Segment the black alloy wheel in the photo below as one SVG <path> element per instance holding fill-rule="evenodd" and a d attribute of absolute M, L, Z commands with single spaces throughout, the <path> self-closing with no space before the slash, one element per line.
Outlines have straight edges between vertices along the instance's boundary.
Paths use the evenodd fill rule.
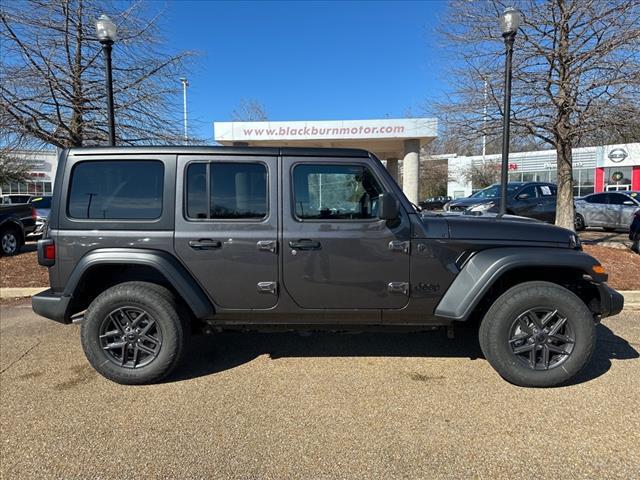
<path fill-rule="evenodd" d="M 119 307 L 104 318 L 100 330 L 100 344 L 110 361 L 121 367 L 134 369 L 144 367 L 150 363 L 157 357 L 162 345 L 162 333 L 160 325 L 148 312 L 140 308 L 132 306 Z"/>
<path fill-rule="evenodd" d="M 566 316 L 562 315 L 557 309 L 553 310 L 546 308 L 534 308 L 526 311 L 517 317 L 511 325 L 509 336 L 509 343 L 512 353 L 521 364 L 535 370 L 547 370 L 559 367 L 571 356 L 575 342 L 575 336 L 568 321 Z"/>

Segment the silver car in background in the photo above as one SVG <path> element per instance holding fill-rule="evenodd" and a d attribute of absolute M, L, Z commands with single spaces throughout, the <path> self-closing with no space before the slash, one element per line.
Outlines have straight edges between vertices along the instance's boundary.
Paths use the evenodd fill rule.
<path fill-rule="evenodd" d="M 634 215 L 636 211 L 640 210 L 640 192 L 632 191 L 619 192 L 607 192 L 591 194 L 575 200 L 576 213 L 575 224 L 576 230 L 582 230 L 588 227 L 602 227 L 606 230 L 612 231 L 618 229 L 628 230 Z"/>

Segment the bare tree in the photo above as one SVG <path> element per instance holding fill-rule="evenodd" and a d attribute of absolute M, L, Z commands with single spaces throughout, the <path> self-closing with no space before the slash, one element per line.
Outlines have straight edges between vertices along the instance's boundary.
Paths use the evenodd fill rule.
<path fill-rule="evenodd" d="M 499 182 L 501 166 L 498 162 L 491 160 L 492 161 L 480 162 L 473 162 L 461 172 L 461 176 L 468 182 L 481 189 L 489 186 L 495 183 Z"/>
<path fill-rule="evenodd" d="M 426 198 L 446 195 L 447 191 L 447 186 L 450 178 L 449 176 L 448 161 L 445 159 L 427 159 L 422 165 L 420 172 L 419 188 L 420 190 L 420 198 Z"/>
<path fill-rule="evenodd" d="M 231 116 L 233 121 L 267 121 L 268 119 L 267 113 L 265 107 L 257 99 L 241 99 L 238 107 L 234 109 Z"/>
<path fill-rule="evenodd" d="M 524 22 L 517 36 L 514 51 L 513 95 L 511 120 L 514 139 L 526 137 L 551 146 L 557 150 L 558 197 L 556 224 L 573 229 L 574 211 L 572 193 L 572 149 L 602 130 L 625 132 L 630 117 L 640 103 L 640 3 L 636 0 L 523 0 L 516 3 L 524 15 Z M 476 143 L 483 134 L 493 137 L 499 137 L 502 120 L 504 46 L 496 20 L 508 3 L 501 0 L 481 2 L 466 0 L 451 0 L 446 26 L 441 27 L 447 46 L 457 57 L 450 75 L 456 89 L 449 99 L 439 105 L 439 113 L 457 136 Z"/>
<path fill-rule="evenodd" d="M 27 138 L 10 134 L 6 126 L 0 117 L 0 155 L 0 188 L 3 189 L 11 183 L 16 183 L 23 182 L 29 179 L 30 175 L 31 165 L 18 153 L 34 146 Z"/>
<path fill-rule="evenodd" d="M 158 25 L 160 13 L 149 10 L 150 3 L 133 1 L 125 4 L 98 0 L 14 0 L 0 5 L 0 41 L 3 49 L 0 67 L 0 115 L 12 134 L 19 136 L 28 136 L 41 142 L 61 147 L 103 144 L 107 139 L 107 127 L 103 54 L 95 33 L 95 20 L 103 13 L 109 14 L 119 30 L 113 52 L 113 70 L 117 143 L 140 144 L 175 142 L 181 137 L 181 103 L 179 76 L 184 73 L 185 61 L 191 56 L 189 52 L 167 53 Z"/>

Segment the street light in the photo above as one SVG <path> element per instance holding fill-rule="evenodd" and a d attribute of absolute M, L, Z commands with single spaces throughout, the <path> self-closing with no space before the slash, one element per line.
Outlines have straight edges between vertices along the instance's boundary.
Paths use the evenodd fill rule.
<path fill-rule="evenodd" d="M 512 68 L 512 58 L 514 41 L 518 29 L 522 22 L 522 15 L 519 10 L 509 7 L 504 10 L 503 14 L 499 17 L 499 22 L 505 44 L 506 51 L 505 66 L 505 83 L 504 94 L 503 117 L 502 157 L 501 176 L 501 197 L 499 215 L 501 216 L 506 213 L 508 173 L 508 161 L 509 157 L 511 100 Z"/>
<path fill-rule="evenodd" d="M 181 77 L 180 80 L 182 82 L 183 90 L 183 108 L 184 130 L 184 143 L 187 144 L 188 142 L 188 135 L 187 112 L 187 88 L 189 85 L 188 79 L 185 77 Z"/>
<path fill-rule="evenodd" d="M 114 110 L 112 76 L 111 58 L 112 46 L 117 37 L 116 26 L 107 15 L 102 14 L 95 24 L 97 37 L 102 46 L 105 58 L 108 117 L 109 146 L 115 146 L 115 129 Z"/>

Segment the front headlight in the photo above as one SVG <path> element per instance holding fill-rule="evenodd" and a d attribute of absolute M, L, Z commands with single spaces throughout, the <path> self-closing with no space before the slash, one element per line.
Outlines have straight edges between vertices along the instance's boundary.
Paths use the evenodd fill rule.
<path fill-rule="evenodd" d="M 487 211 L 494 207 L 496 203 L 492 202 L 487 202 L 489 203 L 484 203 L 475 205 L 469 208 L 468 210 L 474 212 L 482 212 Z"/>

